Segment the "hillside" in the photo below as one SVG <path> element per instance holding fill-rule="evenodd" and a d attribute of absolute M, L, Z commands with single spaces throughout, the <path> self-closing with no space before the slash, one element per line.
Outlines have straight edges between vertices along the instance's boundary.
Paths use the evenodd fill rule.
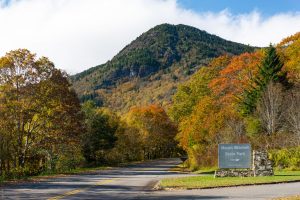
<path fill-rule="evenodd" d="M 224 54 L 235 55 L 248 51 L 253 51 L 253 47 L 225 40 L 219 37 L 193 27 L 184 25 L 177 25 L 163 24 L 155 27 L 144 33 L 128 45 L 109 61 L 106 63 L 89 69 L 71 77 L 72 82 L 75 89 L 82 101 L 89 99 L 96 99 L 100 105 L 106 106 L 118 111 L 126 111 L 132 106 L 153 103 L 158 103 L 165 107 L 169 104 L 171 95 L 175 92 L 178 84 L 186 79 L 200 67 L 208 63 L 210 59 Z"/>

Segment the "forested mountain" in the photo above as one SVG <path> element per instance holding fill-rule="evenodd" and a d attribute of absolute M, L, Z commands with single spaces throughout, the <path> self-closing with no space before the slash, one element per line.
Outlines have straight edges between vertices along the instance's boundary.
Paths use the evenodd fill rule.
<path fill-rule="evenodd" d="M 106 63 L 89 69 L 71 77 L 72 82 L 75 89 L 82 101 L 90 99 L 94 99 L 101 105 L 120 111 L 126 111 L 132 106 L 153 103 L 157 103 L 167 107 L 169 103 L 172 95 L 176 90 L 178 83 L 184 81 L 200 67 L 208 63 L 211 59 L 224 54 L 237 55 L 246 52 L 252 52 L 255 48 L 245 45 L 225 40 L 219 37 L 193 27 L 184 25 L 177 25 L 163 24 L 155 27 L 144 33 L 128 45 L 109 61 Z"/>

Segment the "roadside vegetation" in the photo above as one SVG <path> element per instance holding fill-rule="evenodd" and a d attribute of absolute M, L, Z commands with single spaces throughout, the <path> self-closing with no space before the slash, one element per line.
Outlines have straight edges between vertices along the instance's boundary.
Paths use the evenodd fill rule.
<path fill-rule="evenodd" d="M 104 166 L 117 165 L 121 163 L 174 156 L 177 151 L 177 144 L 174 138 L 178 128 L 169 118 L 164 109 L 156 105 L 132 108 L 126 115 L 120 116 L 106 108 L 97 107 L 97 102 L 87 101 L 82 105 L 70 84 L 67 74 L 57 69 L 49 59 L 44 57 L 36 58 L 36 55 L 25 49 L 18 49 L 7 53 L 4 57 L 0 58 L 0 181 L 11 179 L 16 179 L 44 174 L 45 175 L 60 173 L 74 173 L 78 171 L 85 171 L 87 167 L 91 168 Z"/>
<path fill-rule="evenodd" d="M 275 47 L 271 46 L 256 51 L 252 53 L 246 53 L 236 56 L 222 56 L 215 59 L 207 66 L 202 67 L 191 77 L 189 81 L 179 86 L 177 93 L 173 97 L 173 104 L 169 110 L 169 115 L 178 125 L 178 133 L 176 138 L 180 145 L 187 153 L 189 158 L 186 163 L 191 170 L 197 170 L 207 167 L 217 167 L 217 147 L 219 143 L 250 143 L 253 149 L 263 149 L 269 152 L 275 168 L 280 169 L 287 168 L 293 170 L 300 170 L 300 134 L 299 130 L 300 124 L 300 62 L 299 58 L 300 52 L 300 32 L 285 39 Z"/>

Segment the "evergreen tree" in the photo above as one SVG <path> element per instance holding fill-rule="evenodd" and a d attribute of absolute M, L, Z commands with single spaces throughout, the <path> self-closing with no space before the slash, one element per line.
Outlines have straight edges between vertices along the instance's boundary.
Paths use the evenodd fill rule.
<path fill-rule="evenodd" d="M 282 72 L 282 68 L 284 64 L 280 59 L 277 53 L 276 52 L 276 48 L 272 46 L 270 46 L 267 50 L 265 59 L 264 59 L 259 71 L 258 77 L 254 80 L 255 82 L 261 90 L 262 91 L 264 90 L 270 81 L 277 82 L 279 82 L 285 85 L 287 82 L 286 73 Z"/>
<path fill-rule="evenodd" d="M 286 73 L 282 71 L 282 68 L 284 64 L 280 59 L 276 51 L 276 48 L 271 45 L 267 48 L 266 53 L 266 55 L 259 69 L 258 75 L 252 80 L 252 87 L 249 89 L 244 91 L 244 92 L 241 99 L 241 110 L 242 114 L 247 115 L 253 113 L 256 108 L 256 105 L 263 92 L 266 88 L 267 85 L 272 81 L 276 83 L 281 83 L 285 86 L 287 87 L 288 86 L 288 82 L 286 77 Z"/>

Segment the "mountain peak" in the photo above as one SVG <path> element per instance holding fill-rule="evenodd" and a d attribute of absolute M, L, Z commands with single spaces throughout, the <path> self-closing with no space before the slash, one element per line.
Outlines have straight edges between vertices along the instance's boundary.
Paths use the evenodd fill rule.
<path fill-rule="evenodd" d="M 151 85 L 150 80 L 153 82 L 160 80 L 164 77 L 173 77 L 172 93 L 178 83 L 186 78 L 201 66 L 207 64 L 211 59 L 224 54 L 235 55 L 248 51 L 253 51 L 253 47 L 225 40 L 219 37 L 198 29 L 194 27 L 181 24 L 177 25 L 167 24 L 161 24 L 152 28 L 138 37 L 124 48 L 108 62 L 73 76 L 73 81 L 75 88 L 80 95 L 93 93 L 95 92 L 101 96 L 106 96 L 107 91 L 128 85 L 133 82 L 138 82 L 143 85 Z M 165 101 L 165 97 L 170 95 L 171 91 L 165 91 L 165 94 L 159 94 L 161 99 Z M 155 98 L 149 97 L 149 103 L 156 102 Z M 137 86 L 139 91 L 143 90 L 142 86 Z M 181 78 L 174 78 L 175 76 Z"/>

